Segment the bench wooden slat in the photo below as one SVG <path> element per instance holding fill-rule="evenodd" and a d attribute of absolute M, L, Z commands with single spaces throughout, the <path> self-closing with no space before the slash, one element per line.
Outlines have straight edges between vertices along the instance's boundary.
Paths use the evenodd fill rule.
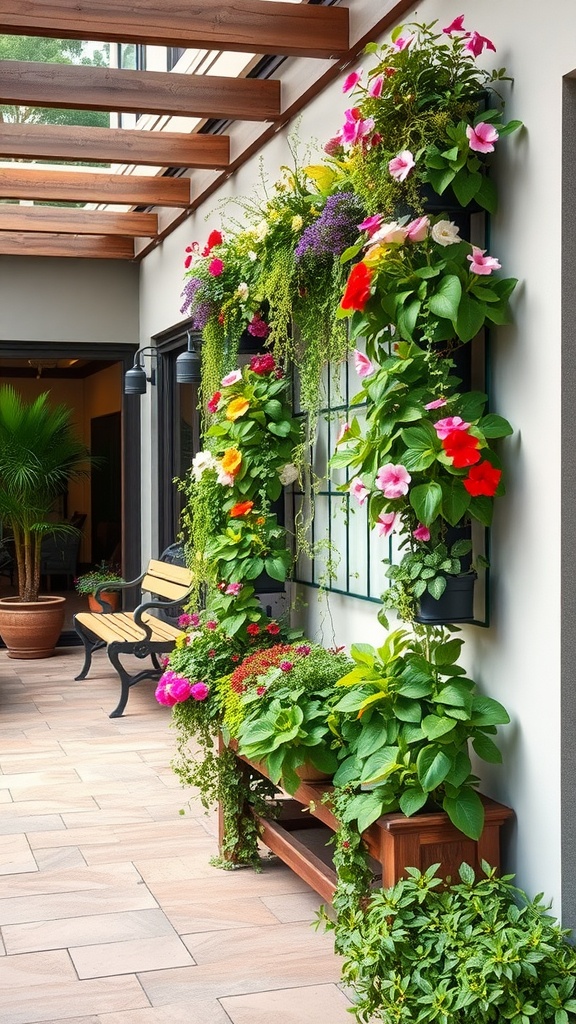
<path fill-rule="evenodd" d="M 141 584 L 142 590 L 158 595 L 168 600 L 178 601 L 188 593 L 189 587 L 151 575 L 147 573 Z"/>
<path fill-rule="evenodd" d="M 137 641 L 145 638 L 145 632 L 138 627 L 127 613 L 116 613 L 106 614 L 85 612 L 77 614 L 76 619 L 98 637 L 108 643 L 123 641 Z M 152 627 L 152 640 L 175 640 L 183 630 L 164 622 L 148 612 L 142 618 Z"/>
<path fill-rule="evenodd" d="M 189 569 L 185 567 L 173 564 L 166 563 L 156 560 L 150 560 L 149 564 L 146 571 L 148 575 L 158 576 L 159 578 L 179 583 L 183 585 L 188 589 L 191 583 L 191 574 Z"/>
<path fill-rule="evenodd" d="M 175 640 L 183 631 L 180 627 L 171 624 L 163 620 L 159 619 L 150 613 L 144 613 L 142 617 L 144 621 L 148 624 L 154 623 L 153 629 L 155 634 L 162 637 Z"/>

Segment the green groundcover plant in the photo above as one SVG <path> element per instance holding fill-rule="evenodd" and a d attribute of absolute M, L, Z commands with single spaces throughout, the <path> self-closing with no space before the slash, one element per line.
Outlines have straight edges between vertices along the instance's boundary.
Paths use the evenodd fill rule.
<path fill-rule="evenodd" d="M 566 940 L 569 932 L 560 928 L 540 894 L 532 900 L 513 884 L 513 874 L 498 878 L 495 869 L 482 862 L 483 876 L 477 877 L 469 864 L 460 865 L 460 882 L 446 885 L 436 873 L 440 865 L 434 863 L 425 873 L 407 867 L 408 876 L 392 888 L 375 891 L 363 906 L 351 907 L 335 926 L 336 948 L 344 958 L 343 980 L 355 990 L 354 1014 L 360 1024 L 379 1021 L 390 1024 L 568 1024 L 576 1019 L 576 951 Z"/>

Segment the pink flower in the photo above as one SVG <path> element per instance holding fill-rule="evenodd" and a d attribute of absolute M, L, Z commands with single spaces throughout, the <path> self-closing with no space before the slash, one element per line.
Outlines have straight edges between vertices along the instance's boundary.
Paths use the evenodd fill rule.
<path fill-rule="evenodd" d="M 209 630 L 214 630 L 216 629 L 218 625 L 217 621 L 213 620 L 210 620 L 205 623 L 205 628 Z"/>
<path fill-rule="evenodd" d="M 195 701 L 203 701 L 208 697 L 210 690 L 207 684 L 201 681 L 199 681 L 191 686 L 190 695 Z"/>
<path fill-rule="evenodd" d="M 172 671 L 166 671 L 159 680 L 155 695 L 158 702 L 166 706 L 173 706 L 177 703 L 181 703 L 189 698 L 192 688 L 190 682 L 186 679 L 177 675 Z"/>
<path fill-rule="evenodd" d="M 359 505 L 363 505 L 370 493 L 369 489 L 365 487 L 365 486 L 359 477 L 357 477 L 349 484 L 349 493 L 358 501 Z"/>
<path fill-rule="evenodd" d="M 457 416 L 452 417 L 448 417 L 437 421 L 434 425 L 437 434 L 440 439 L 445 439 L 451 431 L 460 430 L 465 431 L 470 427 L 470 423 L 464 422 L 461 417 Z"/>
<path fill-rule="evenodd" d="M 465 44 L 464 49 L 476 57 L 480 55 L 486 47 L 496 53 L 496 47 L 490 39 L 481 35 L 477 32 L 473 31 Z"/>
<path fill-rule="evenodd" d="M 390 463 L 383 466 L 377 471 L 375 485 L 388 499 L 395 499 L 407 494 L 411 480 L 411 476 L 402 464 L 394 465 Z"/>
<path fill-rule="evenodd" d="M 426 542 L 430 540 L 431 534 L 429 528 L 422 524 L 420 522 L 418 526 L 413 532 L 413 535 L 415 539 L 419 541 Z"/>
<path fill-rule="evenodd" d="M 379 537 L 388 537 L 393 531 L 399 518 L 397 514 L 393 512 L 389 513 L 381 512 L 376 523 L 376 529 Z"/>
<path fill-rule="evenodd" d="M 358 350 L 354 350 L 354 363 L 357 374 L 361 377 L 365 377 L 373 373 L 375 369 L 371 361 L 362 353 Z"/>
<path fill-rule="evenodd" d="M 267 688 L 265 686 L 261 685 L 256 688 L 256 693 L 259 697 L 263 695 L 267 692 Z"/>
<path fill-rule="evenodd" d="M 217 482 L 224 486 L 233 486 L 235 479 L 233 475 L 227 473 L 220 467 L 217 474 Z"/>
<path fill-rule="evenodd" d="M 243 584 L 239 582 L 233 582 L 228 585 L 224 593 L 227 595 L 237 596 L 240 592 L 242 590 Z"/>
<path fill-rule="evenodd" d="M 384 224 L 372 235 L 371 243 L 375 244 L 380 243 L 386 244 L 395 243 L 402 243 L 406 238 L 407 232 L 407 228 L 403 226 L 396 221 L 392 221 Z"/>
<path fill-rule="evenodd" d="M 410 46 L 414 38 L 412 35 L 407 37 L 400 37 L 392 44 L 395 49 L 400 52 Z"/>
<path fill-rule="evenodd" d="M 341 423 L 341 425 L 336 438 L 335 445 L 336 447 L 340 444 L 344 437 L 344 436 L 350 428 L 350 424 L 347 422 Z"/>
<path fill-rule="evenodd" d="M 341 149 L 342 145 L 342 137 L 340 133 L 327 141 L 323 147 L 324 152 L 329 155 L 334 155 Z"/>
<path fill-rule="evenodd" d="M 223 272 L 224 268 L 224 264 L 222 260 L 218 258 L 213 258 L 208 267 L 208 271 L 210 275 L 215 277 L 220 276 Z"/>
<path fill-rule="evenodd" d="M 193 258 L 191 254 L 189 254 L 185 257 L 184 264 L 185 269 L 188 269 L 190 266 Z"/>
<path fill-rule="evenodd" d="M 178 625 L 183 628 L 187 628 L 188 626 L 197 627 L 200 622 L 200 616 L 196 613 L 189 614 L 185 613 L 178 618 Z"/>
<path fill-rule="evenodd" d="M 466 129 L 466 134 L 469 141 L 469 146 L 472 151 L 483 153 L 489 153 L 494 151 L 494 143 L 499 139 L 499 133 L 490 123 L 481 122 L 475 126 L 468 125 Z"/>
<path fill-rule="evenodd" d="M 427 236 L 430 223 L 428 216 L 421 216 L 406 225 L 406 239 L 415 242 L 423 241 Z"/>
<path fill-rule="evenodd" d="M 279 667 L 283 672 L 287 672 L 291 671 L 293 667 L 293 663 L 289 661 L 284 661 L 280 662 Z"/>
<path fill-rule="evenodd" d="M 368 86 L 368 94 L 373 98 L 379 98 L 382 93 L 384 81 L 384 75 L 379 75 L 372 79 Z"/>
<path fill-rule="evenodd" d="M 378 214 L 366 218 L 362 223 L 358 225 L 358 230 L 367 232 L 370 237 L 378 230 L 383 220 L 383 216 Z"/>
<path fill-rule="evenodd" d="M 450 35 L 455 32 L 464 32 L 464 19 L 465 15 L 463 14 L 454 19 L 449 26 L 445 27 L 442 31 L 446 34 Z"/>
<path fill-rule="evenodd" d="M 351 108 L 345 112 L 345 122 L 341 130 L 341 137 L 343 142 L 350 144 L 354 144 L 360 141 L 371 133 L 374 129 L 375 123 L 373 118 L 362 119 L 360 108 Z"/>
<path fill-rule="evenodd" d="M 308 656 L 311 652 L 311 648 L 308 644 L 300 645 L 295 649 L 296 653 L 302 656 Z"/>
<path fill-rule="evenodd" d="M 415 165 L 415 161 L 412 153 L 408 150 L 405 150 L 400 153 L 388 163 L 388 169 L 391 176 L 399 182 L 403 182 Z"/>
<path fill-rule="evenodd" d="M 472 254 L 467 256 L 467 260 L 471 261 L 470 271 L 478 275 L 490 275 L 492 271 L 500 269 L 501 265 L 497 259 L 484 255 L 485 251 L 473 245 L 472 250 Z"/>
<path fill-rule="evenodd" d="M 269 327 L 265 320 L 263 320 L 259 313 L 255 313 L 247 327 L 248 332 L 255 337 L 262 338 L 266 338 L 270 331 Z"/>
<path fill-rule="evenodd" d="M 217 391 L 212 396 L 207 403 L 207 408 L 209 412 L 214 413 L 218 410 L 218 405 L 221 398 L 221 393 Z"/>
<path fill-rule="evenodd" d="M 224 377 L 221 382 L 221 386 L 230 386 L 238 382 L 242 379 L 242 374 L 240 369 L 231 372 Z"/>
<path fill-rule="evenodd" d="M 425 407 L 426 410 L 432 410 L 437 409 L 446 405 L 447 401 L 446 399 L 438 398 L 426 404 Z"/>
<path fill-rule="evenodd" d="M 346 78 L 343 84 L 342 89 L 342 93 L 347 93 L 354 89 L 355 87 L 361 79 L 362 75 L 362 70 L 350 73 Z"/>

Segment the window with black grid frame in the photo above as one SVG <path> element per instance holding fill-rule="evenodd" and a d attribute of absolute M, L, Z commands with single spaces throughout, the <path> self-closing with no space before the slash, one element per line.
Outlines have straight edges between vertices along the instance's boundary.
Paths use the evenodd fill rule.
<path fill-rule="evenodd" d="M 294 521 L 299 518 L 308 524 L 309 551 L 302 551 L 295 568 L 294 582 L 370 602 L 380 603 L 382 594 L 389 584 L 383 560 L 391 557 L 392 549 L 391 541 L 380 537 L 370 528 L 367 503 L 361 506 L 346 492 L 339 489 L 351 480 L 350 471 L 328 467 L 341 426 L 355 416 L 362 425 L 365 409 L 365 404 L 352 404 L 353 397 L 362 390 L 351 356 L 348 361 L 335 370 L 329 366 L 324 372 L 322 382 L 323 400 L 318 419 L 317 435 L 311 454 L 312 469 L 316 482 L 312 515 L 310 497 L 295 486 L 292 497 Z M 296 415 L 304 416 L 300 408 L 296 387 L 295 403 Z"/>

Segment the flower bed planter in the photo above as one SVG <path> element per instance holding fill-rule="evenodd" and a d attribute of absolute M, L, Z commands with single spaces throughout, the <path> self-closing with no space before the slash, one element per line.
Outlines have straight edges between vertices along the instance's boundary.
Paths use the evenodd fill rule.
<path fill-rule="evenodd" d="M 381 868 L 381 884 L 385 887 L 391 886 L 403 876 L 406 867 L 413 866 L 424 872 L 430 865 L 440 862 L 440 875 L 457 879 L 459 866 L 464 861 L 479 871 L 482 859 L 498 869 L 500 864 L 500 831 L 505 822 L 512 818 L 514 811 L 483 795 L 485 811 L 485 824 L 480 840 L 470 840 L 453 826 L 444 812 L 425 812 L 409 818 L 399 812 L 384 815 L 362 834 L 371 857 Z M 303 782 L 292 799 L 283 799 L 279 815 L 275 817 L 272 810 L 270 818 L 258 816 L 262 842 L 325 899 L 331 902 L 336 885 L 336 875 L 333 868 L 306 845 L 306 829 L 316 829 L 319 821 L 331 832 L 337 831 L 337 822 L 328 804 L 322 802 L 325 794 L 333 789 L 325 782 Z M 219 815 L 219 840 L 222 845 L 222 819 Z M 262 765 L 256 767 L 262 773 Z M 245 758 L 238 758 L 248 764 Z"/>

